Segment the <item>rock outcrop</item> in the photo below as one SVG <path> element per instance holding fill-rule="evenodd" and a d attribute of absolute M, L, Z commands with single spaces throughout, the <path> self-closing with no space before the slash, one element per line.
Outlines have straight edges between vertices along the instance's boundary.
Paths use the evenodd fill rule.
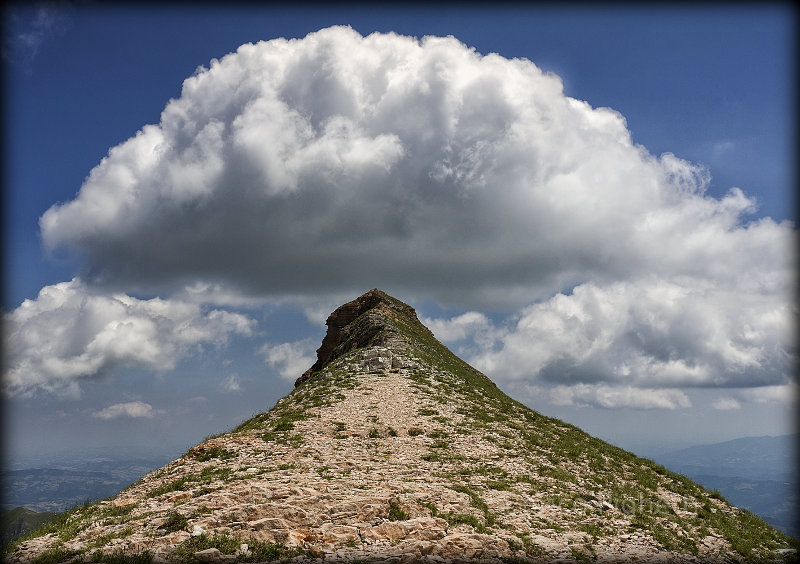
<path fill-rule="evenodd" d="M 580 562 L 594 560 L 605 562 L 727 562 L 792 558 L 793 542 L 758 519 L 684 477 L 592 437 L 564 422 L 543 416 L 510 399 L 487 378 L 451 353 L 421 324 L 412 308 L 377 290 L 373 290 L 336 310 L 328 319 L 328 331 L 313 367 L 299 379 L 294 390 L 272 408 L 225 434 L 208 439 L 110 499 L 74 510 L 30 540 L 17 544 L 5 557 L 10 561 L 134 561 L 261 562 L 282 559 L 304 562 Z"/>
<path fill-rule="evenodd" d="M 413 308 L 377 289 L 373 289 L 352 301 L 337 308 L 326 320 L 327 332 L 317 353 L 317 360 L 295 383 L 296 388 L 316 373 L 320 372 L 328 363 L 351 350 L 368 346 L 402 345 L 403 337 L 386 320 L 401 317 L 432 336 L 427 328 L 420 323 Z"/>

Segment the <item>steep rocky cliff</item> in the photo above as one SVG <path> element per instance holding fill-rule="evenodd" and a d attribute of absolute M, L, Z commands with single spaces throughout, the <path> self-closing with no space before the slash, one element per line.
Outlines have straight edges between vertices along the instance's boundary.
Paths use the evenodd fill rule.
<path fill-rule="evenodd" d="M 207 440 L 109 500 L 78 508 L 5 555 L 11 561 L 135 561 L 262 562 L 271 560 L 376 562 L 449 561 L 525 562 L 574 561 L 697 561 L 722 562 L 793 558 L 794 542 L 745 511 L 738 509 L 684 477 L 592 437 L 569 424 L 543 416 L 510 399 L 487 378 L 451 353 L 419 322 L 413 308 L 375 289 L 331 313 L 317 362 L 297 381 L 295 389 L 268 411 L 245 422 L 232 431 Z"/>
<path fill-rule="evenodd" d="M 339 307 L 326 319 L 327 332 L 317 353 L 317 360 L 295 383 L 296 388 L 313 375 L 320 372 L 331 361 L 354 349 L 370 346 L 399 347 L 410 344 L 409 339 L 394 326 L 400 319 L 404 319 L 418 330 L 423 332 L 426 339 L 432 339 L 433 335 L 419 321 L 413 308 L 377 289 L 373 289 L 358 298 Z"/>

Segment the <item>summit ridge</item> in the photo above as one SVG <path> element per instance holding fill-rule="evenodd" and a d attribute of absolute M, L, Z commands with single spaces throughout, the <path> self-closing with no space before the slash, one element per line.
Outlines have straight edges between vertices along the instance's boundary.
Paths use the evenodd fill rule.
<path fill-rule="evenodd" d="M 409 306 L 376 289 L 336 309 L 327 320 L 328 329 L 313 366 L 299 378 L 293 390 L 270 410 L 252 417 L 231 431 L 208 439 L 112 498 L 76 508 L 30 538 L 14 544 L 5 556 L 9 562 L 262 562 L 278 560 L 301 562 L 487 562 L 736 562 L 792 560 L 797 542 L 685 477 L 593 437 L 562 421 L 541 415 L 508 397 L 489 379 L 438 342 Z"/>
<path fill-rule="evenodd" d="M 387 320 L 402 317 L 406 323 L 417 325 L 420 330 L 428 332 L 433 337 L 424 325 L 419 321 L 413 308 L 376 288 L 337 308 L 326 320 L 327 332 L 317 353 L 317 361 L 295 382 L 295 386 L 299 386 L 314 374 L 319 372 L 327 363 L 355 348 L 359 348 L 369 345 L 396 344 L 404 338 Z"/>

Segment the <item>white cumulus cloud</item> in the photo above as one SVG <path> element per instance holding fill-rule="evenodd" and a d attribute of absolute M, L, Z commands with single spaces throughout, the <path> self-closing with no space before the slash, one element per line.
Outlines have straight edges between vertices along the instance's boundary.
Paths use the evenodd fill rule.
<path fill-rule="evenodd" d="M 460 341 L 468 338 L 479 339 L 491 336 L 493 330 L 491 322 L 485 315 L 479 312 L 471 311 L 449 319 L 433 318 L 421 318 L 422 323 L 426 325 L 440 341 Z"/>
<path fill-rule="evenodd" d="M 791 289 L 787 284 L 780 288 L 760 286 L 758 282 L 744 275 L 732 284 L 692 279 L 654 279 L 632 280 L 603 286 L 587 283 L 575 287 L 570 295 L 560 294 L 524 309 L 515 324 L 504 330 L 499 338 L 500 346 L 474 355 L 473 363 L 496 378 L 515 379 L 534 377 L 557 384 L 607 382 L 644 387 L 717 386 L 768 386 L 786 384 L 793 375 Z M 789 279 L 776 275 L 777 281 Z M 757 278 L 763 273 L 751 273 Z"/>
<path fill-rule="evenodd" d="M 204 343 L 223 345 L 232 334 L 250 335 L 255 322 L 244 315 L 215 309 L 207 312 L 198 304 L 158 298 L 143 300 L 124 294 L 97 293 L 78 279 L 42 288 L 36 300 L 26 300 L 15 310 L 4 317 L 7 346 L 3 384 L 5 394 L 31 393 L 39 389 L 52 392 L 77 393 L 79 380 L 102 375 L 118 366 L 138 366 L 156 370 L 169 370 L 195 346 Z"/>
<path fill-rule="evenodd" d="M 794 380 L 784 385 L 767 386 L 747 389 L 742 390 L 740 394 L 743 400 L 758 403 L 773 403 L 789 405 L 797 404 L 800 397 L 800 390 L 797 382 Z"/>
<path fill-rule="evenodd" d="M 263 356 L 266 364 L 277 371 L 283 379 L 295 380 L 316 362 L 315 346 L 311 339 L 304 339 L 299 341 L 276 344 L 265 343 L 257 352 Z"/>
<path fill-rule="evenodd" d="M 756 204 L 736 188 L 720 201 L 705 195 L 709 175 L 701 168 L 668 154 L 657 158 L 633 143 L 623 115 L 565 96 L 559 77 L 541 71 L 530 61 L 479 54 L 453 38 L 426 37 L 421 40 L 387 33 L 363 37 L 348 27 L 333 27 L 294 41 L 281 39 L 245 45 L 184 81 L 181 96 L 167 103 L 159 124 L 145 126 L 133 137 L 116 147 L 93 169 L 74 200 L 51 207 L 39 220 L 47 249 L 66 247 L 86 254 L 85 278 L 158 291 L 189 276 L 258 296 L 306 295 L 378 286 L 417 291 L 454 305 L 519 307 L 590 279 L 601 284 L 639 273 L 697 276 L 733 276 L 743 267 L 772 263 L 791 235 L 791 226 L 764 220 L 755 226 L 740 223 Z M 307 276 L 312 269 L 326 276 Z"/>

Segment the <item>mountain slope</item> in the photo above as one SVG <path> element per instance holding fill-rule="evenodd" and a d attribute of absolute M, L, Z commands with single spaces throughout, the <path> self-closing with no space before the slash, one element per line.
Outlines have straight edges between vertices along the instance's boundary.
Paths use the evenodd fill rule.
<path fill-rule="evenodd" d="M 796 484 L 785 482 L 713 475 L 691 475 L 691 478 L 699 483 L 709 490 L 717 490 L 731 503 L 753 513 L 775 528 L 795 538 L 800 538 L 800 528 L 798 520 L 800 506 Z"/>
<path fill-rule="evenodd" d="M 725 561 L 787 556 L 791 540 L 748 513 L 733 507 L 686 478 L 590 436 L 571 425 L 538 414 L 506 396 L 490 380 L 451 353 L 418 320 L 413 309 L 376 289 L 332 312 L 316 364 L 298 379 L 295 389 L 267 412 L 256 416 L 228 433 L 209 439 L 109 500 L 74 510 L 35 538 L 19 543 L 7 557 L 12 561 L 29 561 L 39 558 L 113 558 L 212 561 L 264 561 L 280 558 L 377 561 L 437 560 L 550 561 L 556 558 L 579 561 L 681 560 Z"/>
<path fill-rule="evenodd" d="M 30 533 L 49 521 L 56 517 L 56 513 L 48 512 L 44 512 L 38 513 L 30 509 L 23 507 L 17 507 L 13 509 L 0 511 L 0 545 L 5 546 L 13 540 L 19 537 Z"/>

